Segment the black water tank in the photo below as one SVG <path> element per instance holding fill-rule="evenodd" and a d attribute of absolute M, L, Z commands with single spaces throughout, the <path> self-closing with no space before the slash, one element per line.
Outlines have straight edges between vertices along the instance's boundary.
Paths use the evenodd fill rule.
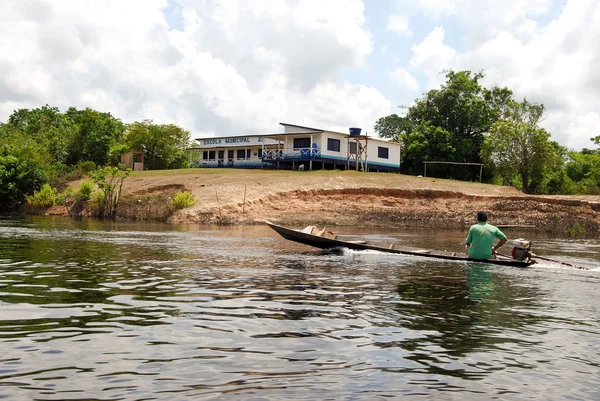
<path fill-rule="evenodd" d="M 361 133 L 361 128 L 349 128 L 350 135 L 355 136 L 359 136 Z"/>

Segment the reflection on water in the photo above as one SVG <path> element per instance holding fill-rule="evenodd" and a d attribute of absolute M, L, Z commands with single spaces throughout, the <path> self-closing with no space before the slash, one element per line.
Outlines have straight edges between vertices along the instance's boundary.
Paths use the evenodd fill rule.
<path fill-rule="evenodd" d="M 409 395 L 427 399 L 600 399 L 598 288 L 600 283 L 599 242 L 535 238 L 537 248 L 594 268 L 588 272 L 543 264 L 529 269 L 498 267 L 477 263 L 460 263 L 369 252 L 322 253 L 302 245 L 287 242 L 265 227 L 223 227 L 150 225 L 38 218 L 23 220 L 0 219 L 0 386 L 0 397 L 12 400 L 140 399 L 295 399 L 299 400 L 334 399 L 371 400 Z M 450 232 L 436 237 L 424 232 L 364 231 L 370 240 L 399 241 L 414 247 L 426 242 L 430 248 L 460 251 L 464 233 Z M 341 234 L 358 235 L 347 228 Z"/>

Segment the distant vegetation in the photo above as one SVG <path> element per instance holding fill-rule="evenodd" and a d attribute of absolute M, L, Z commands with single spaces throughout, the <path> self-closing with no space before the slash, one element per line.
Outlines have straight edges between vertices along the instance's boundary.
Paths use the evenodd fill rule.
<path fill-rule="evenodd" d="M 570 150 L 551 140 L 551 134 L 539 126 L 544 117 L 544 105 L 515 100 L 510 88 L 486 88 L 479 83 L 485 74 L 466 71 L 446 71 L 446 81 L 440 88 L 429 91 L 402 112 L 379 118 L 375 128 L 379 136 L 404 144 L 401 164 L 404 174 L 423 174 L 423 162 L 484 163 L 483 182 L 511 185 L 527 193 L 550 194 L 600 194 L 600 149 Z M 160 125 L 147 120 L 126 124 L 110 114 L 88 108 L 81 110 L 72 107 L 65 111 L 47 105 L 34 109 L 20 109 L 13 112 L 6 122 L 0 122 L 0 212 L 14 209 L 26 201 L 31 205 L 65 204 L 70 198 L 95 204 L 99 215 L 113 216 L 123 178 L 117 172 L 121 154 L 132 150 L 144 152 L 144 168 L 152 170 L 189 168 L 188 151 L 191 133 L 173 124 Z M 479 167 L 470 165 L 450 164 L 428 164 L 427 175 L 469 181 L 479 180 Z M 73 194 L 66 187 L 66 183 L 89 175 L 94 182 L 85 183 Z M 171 208 L 178 208 L 194 200 L 180 195 Z M 600 145 L 600 135 L 590 138 L 595 145 Z M 113 178 L 120 183 L 114 187 Z"/>
<path fill-rule="evenodd" d="M 49 204 L 50 193 L 45 185 L 49 185 L 58 198 L 54 201 L 64 202 L 67 196 L 57 190 L 65 188 L 66 182 L 74 180 L 95 172 L 98 166 L 116 167 L 119 163 L 121 154 L 132 150 L 145 152 L 145 169 L 175 169 L 189 167 L 187 150 L 190 145 L 190 133 L 174 124 L 158 125 L 149 120 L 125 124 L 109 113 L 101 112 L 88 108 L 80 111 L 73 107 L 62 113 L 58 108 L 46 105 L 36 109 L 19 109 L 9 116 L 8 121 L 0 124 L 0 212 L 14 209 L 27 200 L 30 205 Z M 76 196 L 89 198 L 93 193 L 80 192 Z M 107 214 L 113 213 L 109 203 L 103 205 Z"/>
<path fill-rule="evenodd" d="M 446 71 L 446 83 L 438 89 L 431 90 L 409 106 L 404 106 L 402 115 L 394 114 L 379 119 L 374 129 L 382 137 L 403 143 L 402 166 L 405 174 L 423 174 L 423 162 L 430 161 L 461 163 L 484 163 L 483 182 L 511 185 L 527 193 L 548 194 L 600 194 L 600 149 L 570 150 L 550 140 L 551 134 L 539 126 L 544 117 L 544 105 L 531 103 L 525 99 L 518 101 L 513 98 L 513 92 L 508 88 L 485 88 L 480 83 L 484 73 L 474 74 L 470 71 Z M 427 164 L 427 176 L 465 180 L 479 180 L 479 167 L 455 164 Z M 591 139 L 595 145 L 600 145 L 600 135 Z"/>

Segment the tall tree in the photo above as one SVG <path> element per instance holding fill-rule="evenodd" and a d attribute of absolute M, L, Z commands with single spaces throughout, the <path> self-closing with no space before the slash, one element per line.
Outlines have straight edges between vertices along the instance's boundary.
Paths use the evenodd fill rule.
<path fill-rule="evenodd" d="M 31 139 L 45 148 L 52 161 L 58 163 L 66 163 L 67 161 L 69 144 L 76 139 L 76 134 L 75 129 L 71 121 L 55 107 L 54 108 L 47 105 L 34 109 L 21 109 L 17 110 L 10 115 L 6 125 L 23 133 L 26 137 Z"/>
<path fill-rule="evenodd" d="M 600 194 L 600 150 L 583 149 L 581 152 L 569 152 L 569 160 L 565 167 L 566 175 L 577 185 L 576 192 L 590 194 Z"/>
<path fill-rule="evenodd" d="M 136 150 L 144 152 L 144 168 L 149 170 L 160 169 L 174 169 L 188 167 L 189 161 L 187 150 L 190 146 L 190 133 L 177 125 L 171 124 L 165 124 L 161 125 L 155 124 L 150 120 L 145 120 L 141 122 L 135 122 L 128 125 L 124 140 L 129 150 Z"/>
<path fill-rule="evenodd" d="M 505 118 L 495 123 L 490 129 L 489 135 L 486 139 L 482 151 L 483 158 L 494 165 L 499 175 L 510 184 L 517 186 L 515 179 L 520 180 L 524 193 L 533 193 L 543 180 L 545 170 L 555 162 L 555 155 L 552 144 L 549 139 L 551 135 L 539 125 L 544 113 L 544 105 L 531 103 L 525 99 L 522 103 L 511 101 L 505 114 Z"/>
<path fill-rule="evenodd" d="M 402 140 L 401 134 L 412 131 L 413 129 L 411 122 L 407 117 L 398 116 L 397 114 L 392 114 L 385 117 L 380 118 L 376 123 L 374 128 L 378 135 L 383 138 L 387 138 L 395 142 L 401 142 Z"/>
<path fill-rule="evenodd" d="M 125 127 L 121 120 L 114 117 L 109 113 L 101 112 L 88 108 L 81 110 L 71 107 L 64 113 L 76 128 L 76 135 L 69 145 L 67 162 L 71 165 L 75 165 L 81 161 L 92 161 L 97 165 L 105 165 L 109 163 L 111 148 L 122 139 Z"/>
<path fill-rule="evenodd" d="M 513 93 L 507 88 L 494 87 L 490 89 L 482 87 L 479 81 L 484 77 L 483 73 L 473 73 L 469 71 L 447 71 L 445 84 L 439 89 L 429 91 L 423 98 L 417 99 L 412 106 L 407 107 L 406 117 L 391 115 L 378 120 L 375 129 L 381 137 L 395 139 L 405 144 L 404 158 L 409 172 L 416 173 L 422 171 L 424 161 L 480 162 L 480 152 L 484 137 L 494 123 L 501 117 Z M 457 168 L 449 177 L 475 179 L 478 175 L 479 171 Z M 431 172 L 435 174 L 443 174 L 447 167 L 432 166 Z"/>
<path fill-rule="evenodd" d="M 17 205 L 23 201 L 26 195 L 30 195 L 48 181 L 51 161 L 46 147 L 26 135 L 21 131 L 10 124 L 0 124 L 0 210 L 9 209 Z"/>

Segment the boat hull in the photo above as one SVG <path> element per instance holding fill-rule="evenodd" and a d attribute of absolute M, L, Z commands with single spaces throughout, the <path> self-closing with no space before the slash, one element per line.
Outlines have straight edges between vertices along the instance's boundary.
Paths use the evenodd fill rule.
<path fill-rule="evenodd" d="M 370 244 L 363 241 L 345 241 L 334 238 L 329 238 L 303 232 L 299 230 L 288 228 L 266 221 L 264 222 L 282 237 L 288 240 L 300 243 L 321 249 L 346 248 L 356 250 L 373 250 L 388 253 L 408 255 L 448 260 L 479 262 L 499 265 L 519 267 L 528 267 L 536 262 L 534 261 L 524 261 L 513 259 L 488 259 L 482 260 L 448 254 L 444 254 L 428 252 L 399 249 L 392 247 L 386 247 Z"/>

